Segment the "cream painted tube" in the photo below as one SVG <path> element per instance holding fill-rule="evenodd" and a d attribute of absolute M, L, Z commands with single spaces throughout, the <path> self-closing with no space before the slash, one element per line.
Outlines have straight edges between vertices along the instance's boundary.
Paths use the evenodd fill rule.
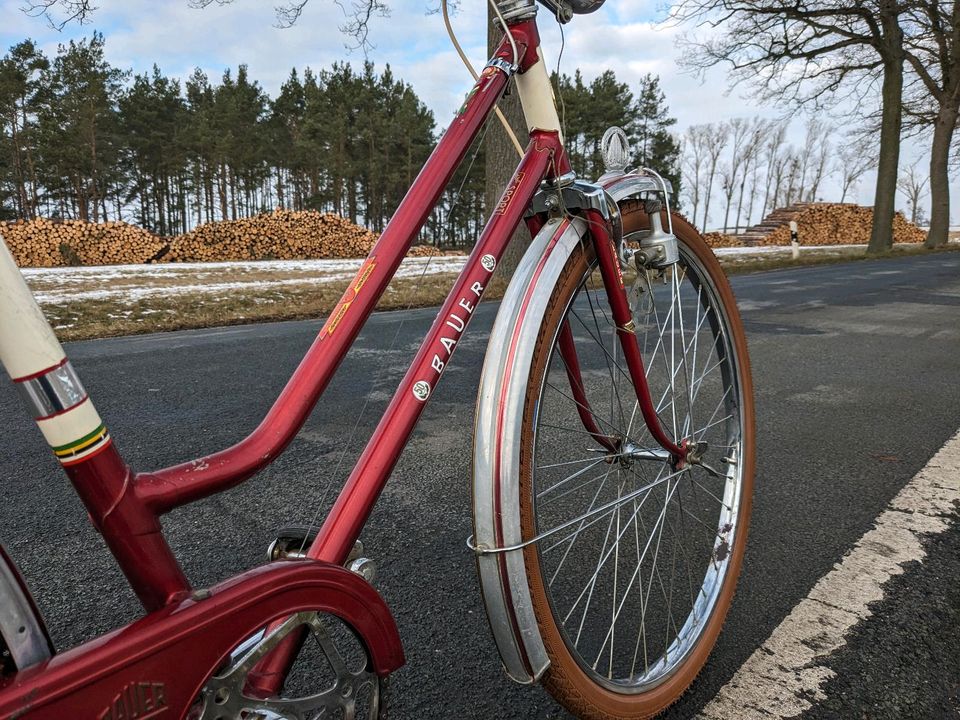
<path fill-rule="evenodd" d="M 15 380 L 33 375 L 60 364 L 65 358 L 64 352 L 36 302 L 4 241 L 0 237 L 0 360 L 11 378 Z"/>
<path fill-rule="evenodd" d="M 4 241 L 0 237 L 0 361 L 10 376 L 58 460 L 65 466 L 79 463 L 105 449 L 112 441 L 98 413 L 26 284 Z"/>
<path fill-rule="evenodd" d="M 529 131 L 537 130 L 554 131 L 558 132 L 563 140 L 554 94 L 547 72 L 541 49 L 538 47 L 538 61 L 525 72 L 517 74 L 515 77 L 523 111 Z"/>

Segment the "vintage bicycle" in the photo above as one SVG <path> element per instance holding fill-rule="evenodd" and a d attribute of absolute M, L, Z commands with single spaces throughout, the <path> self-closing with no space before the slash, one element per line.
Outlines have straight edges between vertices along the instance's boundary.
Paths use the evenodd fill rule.
<path fill-rule="evenodd" d="M 582 718 L 640 718 L 655 715 L 680 697 L 708 659 L 729 608 L 744 554 L 754 476 L 754 410 L 747 346 L 732 291 L 716 259 L 695 229 L 670 208 L 671 187 L 653 170 L 629 171 L 624 132 L 612 127 L 602 141 L 606 172 L 594 182 L 574 176 L 565 154 L 561 126 L 540 44 L 534 0 L 497 0 L 493 7 L 504 36 L 396 213 L 262 423 L 239 444 L 206 457 L 152 472 L 134 472 L 124 460 L 7 250 L 0 241 L 0 359 L 144 608 L 143 618 L 65 652 L 56 654 L 27 586 L 7 553 L 0 554 L 0 717 L 89 718 L 293 719 L 385 717 L 388 676 L 405 662 L 391 611 L 369 582 L 369 561 L 358 556 L 360 532 L 488 287 L 516 226 L 525 221 L 533 238 L 506 290 L 492 330 L 478 391 L 473 461 L 474 535 L 467 541 L 476 558 L 484 604 L 505 670 L 518 683 L 542 682 L 560 703 Z M 285 530 L 269 548 L 271 561 L 209 588 L 192 588 L 160 530 L 160 515 L 248 480 L 283 452 L 306 420 L 511 79 L 515 79 L 530 138 L 517 168 L 379 423 L 321 527 Z M 598 7 L 604 0 L 540 0 L 561 23 Z M 323 678 L 291 674 L 309 653 L 331 671 Z"/>

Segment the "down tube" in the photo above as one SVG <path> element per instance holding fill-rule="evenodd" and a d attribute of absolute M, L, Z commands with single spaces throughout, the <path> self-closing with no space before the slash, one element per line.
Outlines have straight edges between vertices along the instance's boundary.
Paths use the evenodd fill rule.
<path fill-rule="evenodd" d="M 504 71 L 489 67 L 481 76 L 460 113 L 445 134 L 373 249 L 288 383 L 259 426 L 247 437 L 232 447 L 203 458 L 149 473 L 141 473 L 136 478 L 136 494 L 157 514 L 236 485 L 270 463 L 287 446 L 308 416 L 396 271 L 463 156 L 501 95 L 508 79 Z M 504 40 L 498 53 L 510 51 Z"/>
<path fill-rule="evenodd" d="M 435 388 L 474 312 L 513 233 L 543 178 L 552 171 L 554 162 L 562 157 L 562 147 L 557 133 L 534 131 L 525 154 L 487 224 L 454 287 L 438 314 L 415 358 L 309 551 L 308 556 L 340 564 L 345 561 L 410 436 L 429 397 Z"/>

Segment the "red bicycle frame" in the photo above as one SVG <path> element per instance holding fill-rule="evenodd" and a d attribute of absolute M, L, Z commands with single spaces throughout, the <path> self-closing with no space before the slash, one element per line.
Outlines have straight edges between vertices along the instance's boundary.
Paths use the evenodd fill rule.
<path fill-rule="evenodd" d="M 504 38 L 485 70 L 316 339 L 263 421 L 248 437 L 232 447 L 200 459 L 150 473 L 132 474 L 112 443 L 97 455 L 65 469 L 142 603 L 149 610 L 160 608 L 191 589 L 162 535 L 157 517 L 171 509 L 237 485 L 273 461 L 295 437 L 370 315 L 455 170 L 504 91 L 509 77 L 502 65 L 513 61 L 512 45 Z M 307 555 L 336 564 L 344 562 L 440 376 L 484 292 L 510 238 L 542 181 L 570 171 L 557 133 L 534 131 L 522 160 L 400 386 Z M 535 21 L 531 20 L 510 27 L 521 58 L 520 67 L 536 56 L 539 41 Z"/>
<path fill-rule="evenodd" d="M 453 174 L 506 88 L 515 58 L 521 72 L 537 62 L 539 41 L 535 18 L 510 25 L 511 38 L 504 38 L 391 220 L 284 389 L 259 426 L 237 445 L 202 458 L 154 472 L 134 474 L 109 439 L 98 452 L 64 465 L 69 478 L 144 607 L 154 613 L 137 626 L 158 642 L 170 628 L 185 628 L 197 613 L 197 598 L 162 533 L 158 517 L 175 508 L 239 484 L 273 461 L 289 444 L 304 423 L 379 300 Z M 556 180 L 570 171 L 558 131 L 533 130 L 521 161 L 406 374 L 306 555 L 332 566 L 344 563 L 479 303 L 513 233 L 544 180 Z M 636 342 L 628 341 L 630 313 L 618 278 L 617 257 L 601 215 L 590 218 L 608 294 L 620 299 L 611 301 L 624 345 L 633 349 L 626 357 L 648 425 L 661 433 L 650 399 Z M 292 571 L 252 571 L 210 591 L 225 600 L 239 596 L 241 585 L 261 594 L 279 591 Z M 49 661 L 66 678 L 76 657 L 91 667 L 101 655 L 117 662 L 117 646 L 100 640 Z M 42 697 L 55 690 L 41 668 L 32 668 L 15 681 L 22 696 Z M 582 387 L 572 343 L 562 343 L 573 390 Z M 390 647 L 380 651 L 385 672 L 402 660 L 402 652 Z M 333 570 L 311 582 L 353 588 Z M 614 452 L 614 439 L 601 434 L 584 413 L 598 442 Z M 684 452 L 664 436 L 657 439 L 679 457 Z M 351 589 L 370 603 L 376 602 L 359 590 Z M 542 219 L 530 220 L 533 230 Z"/>

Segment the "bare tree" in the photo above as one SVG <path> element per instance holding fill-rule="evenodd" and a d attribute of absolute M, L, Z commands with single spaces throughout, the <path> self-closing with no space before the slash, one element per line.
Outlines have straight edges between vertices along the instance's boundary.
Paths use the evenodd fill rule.
<path fill-rule="evenodd" d="M 27 0 L 21 8 L 24 13 L 32 17 L 43 17 L 51 27 L 59 31 L 64 29 L 69 23 L 74 22 L 84 24 L 88 22 L 93 12 L 97 9 L 90 0 Z"/>
<path fill-rule="evenodd" d="M 754 157 L 754 162 L 751 169 L 750 176 L 750 189 L 746 215 L 744 225 L 748 226 L 752 225 L 753 211 L 758 195 L 761 181 L 760 177 L 762 164 L 760 160 L 763 145 L 762 141 Z M 763 208 L 761 208 L 761 213 L 763 212 Z"/>
<path fill-rule="evenodd" d="M 761 97 L 785 101 L 795 106 L 818 107 L 841 96 L 859 105 L 871 101 L 875 81 L 881 80 L 882 114 L 880 152 L 871 237 L 867 251 L 878 252 L 891 246 L 902 114 L 904 35 L 901 25 L 903 7 L 900 0 L 686 0 L 682 0 L 672 13 L 677 20 L 723 27 L 722 34 L 699 39 L 687 39 L 690 46 L 685 63 L 701 70 L 722 62 L 731 66 L 734 80 L 748 80 Z"/>
<path fill-rule="evenodd" d="M 781 201 L 782 206 L 788 206 L 794 203 L 795 200 L 799 200 L 802 189 L 802 165 L 800 153 L 796 152 L 791 145 L 784 158 L 784 179 L 786 184 L 783 188 L 784 194 Z"/>
<path fill-rule="evenodd" d="M 706 233 L 711 198 L 718 165 L 720 157 L 729 139 L 729 128 L 725 123 L 705 124 L 706 162 L 705 197 L 702 230 Z"/>
<path fill-rule="evenodd" d="M 907 37 L 905 41 L 906 59 L 916 78 L 916 87 L 908 87 L 907 120 L 926 129 L 932 128 L 932 137 L 929 168 L 931 210 L 930 215 L 930 227 L 925 243 L 926 247 L 936 247 L 947 242 L 950 216 L 949 159 L 952 141 L 960 115 L 960 2 L 938 2 L 934 0 L 909 2 L 906 13 Z"/>
<path fill-rule="evenodd" d="M 743 149 L 743 168 L 740 174 L 739 190 L 735 223 L 735 227 L 739 229 L 743 206 L 744 194 L 748 178 L 753 170 L 753 182 L 756 183 L 756 174 L 755 170 L 759 154 L 762 148 L 763 141 L 767 131 L 768 123 L 761 118 L 755 117 L 748 125 L 748 136 Z M 749 225 L 749 210 L 745 224 Z"/>
<path fill-rule="evenodd" d="M 782 156 L 788 124 L 785 120 L 775 124 L 771 124 L 763 149 L 763 162 L 767 169 L 763 205 L 761 211 L 761 215 L 765 216 L 769 210 L 773 210 L 776 204 L 783 168 Z"/>
<path fill-rule="evenodd" d="M 695 224 L 700 205 L 703 181 L 704 168 L 706 161 L 707 135 L 705 125 L 694 125 L 688 127 L 683 137 L 682 169 L 684 180 L 683 186 L 691 205 L 691 214 Z"/>
<path fill-rule="evenodd" d="M 804 189 L 801 193 L 808 203 L 816 201 L 819 187 L 827 170 L 827 165 L 831 147 L 829 139 L 832 129 L 825 123 L 816 118 L 812 118 L 807 122 L 806 135 L 803 152 L 803 183 Z"/>
<path fill-rule="evenodd" d="M 33 17 L 43 17 L 53 29 L 61 30 L 72 22 L 83 24 L 89 21 L 93 13 L 99 8 L 93 4 L 93 0 L 24 0 L 23 11 Z M 385 16 L 389 14 L 388 4 L 383 0 L 352 0 L 348 2 L 337 1 L 346 18 L 341 30 L 355 39 L 357 46 L 366 50 L 370 48 L 369 37 L 369 25 L 374 16 Z M 288 0 L 274 7 L 278 27 L 291 27 L 298 21 L 310 0 Z M 235 0 L 187 0 L 190 7 L 201 9 L 213 4 L 222 5 L 230 4 Z"/>
<path fill-rule="evenodd" d="M 917 161 L 904 167 L 898 180 L 898 187 L 906 198 L 910 219 L 913 224 L 920 224 L 920 201 L 927 192 L 928 179 L 917 170 Z"/>
<path fill-rule="evenodd" d="M 727 134 L 731 141 L 729 161 L 721 167 L 720 173 L 722 190 L 725 203 L 723 227 L 723 232 L 727 233 L 732 200 L 739 183 L 740 176 L 745 157 L 744 149 L 748 143 L 750 128 L 749 120 L 745 118 L 733 118 L 725 124 Z"/>
<path fill-rule="evenodd" d="M 876 152 L 862 141 L 857 142 L 848 137 L 851 141 L 842 143 L 839 147 L 834 166 L 834 170 L 840 178 L 842 191 L 840 202 L 845 202 L 848 194 L 857 184 L 862 176 L 876 166 Z"/>

